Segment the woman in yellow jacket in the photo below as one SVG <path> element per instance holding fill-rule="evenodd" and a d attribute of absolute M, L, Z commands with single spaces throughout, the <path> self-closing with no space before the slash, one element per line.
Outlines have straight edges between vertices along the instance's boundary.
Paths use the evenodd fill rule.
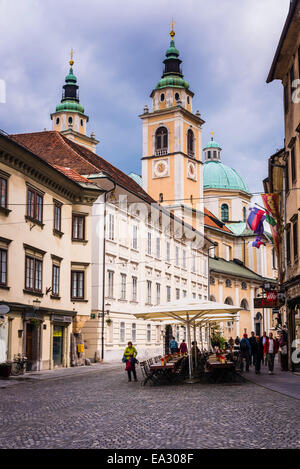
<path fill-rule="evenodd" d="M 128 346 L 125 348 L 124 355 L 125 359 L 126 357 L 126 362 L 130 360 L 131 364 L 130 369 L 127 369 L 128 377 L 128 381 L 131 381 L 131 371 L 132 371 L 134 379 L 134 381 L 137 381 L 135 366 L 136 361 L 135 358 L 137 354 L 137 350 L 136 349 L 133 345 L 132 342 L 128 342 Z"/>

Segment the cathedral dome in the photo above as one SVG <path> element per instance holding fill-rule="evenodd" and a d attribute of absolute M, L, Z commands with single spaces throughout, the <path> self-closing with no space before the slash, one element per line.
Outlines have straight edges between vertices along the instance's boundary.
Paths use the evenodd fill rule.
<path fill-rule="evenodd" d="M 247 185 L 240 175 L 232 168 L 224 164 L 219 161 L 205 161 L 203 168 L 203 175 L 204 189 L 216 189 L 237 190 L 249 193 L 249 189 Z"/>

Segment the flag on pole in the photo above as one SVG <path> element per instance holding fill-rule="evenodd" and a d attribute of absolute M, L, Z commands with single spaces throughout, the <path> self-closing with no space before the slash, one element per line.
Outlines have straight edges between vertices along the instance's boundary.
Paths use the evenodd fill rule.
<path fill-rule="evenodd" d="M 252 247 L 255 247 L 259 249 L 261 245 L 264 245 L 265 247 L 266 243 L 264 241 L 263 242 L 261 237 L 257 237 L 255 241 L 251 243 Z"/>
<path fill-rule="evenodd" d="M 264 231 L 263 222 L 265 219 L 265 211 L 261 210 L 256 207 L 250 207 L 249 209 L 250 213 L 247 222 L 249 227 L 255 234 L 259 234 L 259 235 L 263 234 Z"/>

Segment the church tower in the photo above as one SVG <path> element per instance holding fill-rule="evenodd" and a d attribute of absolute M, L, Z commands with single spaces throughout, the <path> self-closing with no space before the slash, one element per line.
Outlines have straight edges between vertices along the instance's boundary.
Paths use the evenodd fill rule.
<path fill-rule="evenodd" d="M 86 128 L 89 118 L 84 112 L 84 107 L 80 104 L 77 79 L 73 72 L 73 66 L 74 62 L 73 57 L 73 50 L 71 50 L 71 58 L 69 62 L 70 66 L 69 73 L 65 78 L 65 82 L 63 89 L 61 103 L 56 106 L 56 111 L 50 115 L 52 122 L 52 129 L 58 131 L 64 135 L 77 143 L 86 147 L 91 151 L 96 152 L 96 147 L 99 141 L 95 139 L 94 133 L 89 137 L 86 132 Z"/>
<path fill-rule="evenodd" d="M 183 208 L 193 209 L 203 212 L 202 147 L 202 126 L 204 122 L 201 118 L 198 110 L 194 115 L 192 108 L 192 102 L 194 94 L 189 88 L 189 83 L 184 79 L 178 50 L 175 46 L 174 37 L 174 24 L 172 20 L 170 33 L 171 39 L 170 45 L 166 52 L 163 75 L 150 95 L 153 107 L 151 112 L 145 105 L 144 112 L 140 117 L 143 123 L 142 181 L 144 190 L 148 193 L 158 202 L 166 206 L 178 216 Z"/>

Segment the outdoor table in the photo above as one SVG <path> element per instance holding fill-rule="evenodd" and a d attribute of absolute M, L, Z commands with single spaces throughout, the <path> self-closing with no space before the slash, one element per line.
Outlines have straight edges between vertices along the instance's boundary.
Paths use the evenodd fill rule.
<path fill-rule="evenodd" d="M 168 362 L 163 365 L 160 363 L 155 363 L 149 366 L 151 373 L 152 373 L 162 377 L 163 379 L 165 378 L 168 382 L 172 381 L 174 373 L 175 373 L 176 365 L 185 357 L 179 357 L 168 361 Z"/>
<path fill-rule="evenodd" d="M 221 362 L 216 360 L 208 360 L 207 363 L 207 367 L 212 373 L 211 377 L 213 381 L 213 382 L 218 383 L 222 381 L 225 378 L 232 375 L 235 371 L 235 366 L 234 362 L 228 361 L 224 363 Z"/>

